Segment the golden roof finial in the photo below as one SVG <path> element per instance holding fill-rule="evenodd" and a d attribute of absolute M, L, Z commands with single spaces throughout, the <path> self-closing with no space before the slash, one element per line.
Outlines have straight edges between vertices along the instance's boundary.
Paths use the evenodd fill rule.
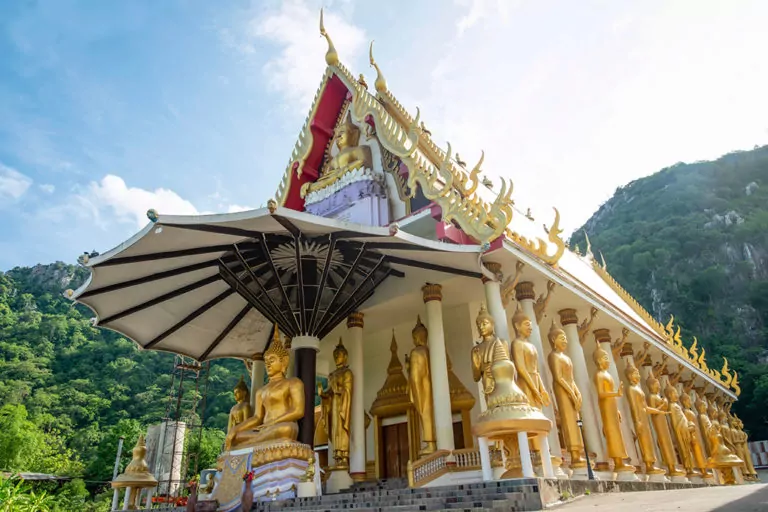
<path fill-rule="evenodd" d="M 373 56 L 373 45 L 374 41 L 372 40 L 370 44 L 369 52 L 369 56 L 370 64 L 377 72 L 377 76 L 375 82 L 374 81 L 375 90 L 380 93 L 383 93 L 387 91 L 387 84 L 382 72 L 379 67 L 376 63 Z"/>
<path fill-rule="evenodd" d="M 334 46 L 330 37 L 326 31 L 324 26 L 323 15 L 323 10 L 321 7 L 320 16 L 320 23 L 319 27 L 321 36 L 325 37 L 327 41 L 328 45 L 328 49 L 325 56 L 326 63 L 330 66 L 334 66 L 338 65 L 339 61 L 338 54 Z"/>

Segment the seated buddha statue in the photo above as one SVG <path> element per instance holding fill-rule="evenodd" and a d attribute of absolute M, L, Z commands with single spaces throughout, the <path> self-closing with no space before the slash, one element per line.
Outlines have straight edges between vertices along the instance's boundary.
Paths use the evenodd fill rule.
<path fill-rule="evenodd" d="M 269 347 L 264 353 L 265 368 L 268 376 L 268 383 L 257 391 L 255 407 L 253 416 L 238 424 L 228 433 L 225 443 L 226 450 L 250 447 L 261 443 L 287 441 L 295 441 L 298 436 L 298 420 L 304 416 L 304 386 L 299 378 L 286 378 L 289 361 L 289 351 L 283 346 L 276 327 L 275 333 Z"/>
<path fill-rule="evenodd" d="M 330 161 L 316 182 L 303 185 L 301 191 L 301 196 L 304 197 L 313 191 L 321 189 L 334 183 L 346 173 L 363 168 L 371 168 L 372 164 L 371 152 L 369 147 L 359 145 L 360 129 L 352 123 L 351 114 L 348 112 L 344 122 L 337 126 L 334 132 L 334 139 L 338 152 Z"/>
<path fill-rule="evenodd" d="M 231 432 L 235 426 L 243 422 L 252 416 L 252 408 L 249 401 L 250 393 L 242 375 L 240 378 L 233 391 L 236 403 L 231 409 L 229 415 L 228 427 L 227 432 Z"/>
<path fill-rule="evenodd" d="M 517 373 L 515 365 L 511 360 L 506 342 L 496 337 L 494 321 L 483 303 L 475 323 L 482 340 L 472 348 L 471 361 L 474 381 L 482 381 L 482 387 L 487 406 L 487 413 L 491 412 L 495 407 L 510 404 L 529 406 L 529 401 L 525 394 L 519 387 L 516 382 Z"/>

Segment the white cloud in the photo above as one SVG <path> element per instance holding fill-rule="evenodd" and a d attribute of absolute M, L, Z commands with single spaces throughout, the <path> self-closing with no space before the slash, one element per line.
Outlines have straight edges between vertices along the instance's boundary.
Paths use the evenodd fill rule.
<path fill-rule="evenodd" d="M 458 34 L 460 35 L 477 24 L 484 19 L 491 17 L 498 17 L 505 23 L 509 14 L 509 10 L 515 7 L 519 2 L 512 0 L 455 0 L 455 3 L 460 6 L 468 6 L 468 12 L 460 17 L 456 24 Z"/>
<path fill-rule="evenodd" d="M 48 194 L 53 194 L 55 191 L 55 186 L 51 184 L 42 184 L 38 186 L 42 191 Z"/>
<path fill-rule="evenodd" d="M 76 199 L 81 206 L 89 210 L 98 223 L 104 226 L 109 219 L 113 219 L 121 223 L 131 223 L 139 227 L 146 225 L 148 221 L 146 213 L 149 209 L 154 209 L 162 214 L 179 215 L 195 215 L 199 213 L 196 207 L 189 201 L 182 198 L 175 192 L 169 189 L 159 188 L 152 191 L 134 187 L 128 187 L 121 177 L 113 175 L 107 175 L 99 182 L 91 182 L 85 191 L 77 195 Z"/>
<path fill-rule="evenodd" d="M 0 200 L 16 200 L 26 193 L 33 182 L 31 178 L 10 167 L 0 164 Z"/>
<path fill-rule="evenodd" d="M 263 71 L 268 80 L 270 88 L 282 94 L 290 107 L 303 113 L 309 108 L 326 65 L 324 56 L 327 46 L 319 33 L 319 7 L 302 0 L 287 0 L 278 8 L 250 21 L 249 33 L 252 38 L 270 42 L 279 48 L 277 55 L 267 61 Z M 365 48 L 366 39 L 365 32 L 331 10 L 325 9 L 324 16 L 324 24 L 338 51 L 343 62 L 350 63 L 356 60 Z"/>

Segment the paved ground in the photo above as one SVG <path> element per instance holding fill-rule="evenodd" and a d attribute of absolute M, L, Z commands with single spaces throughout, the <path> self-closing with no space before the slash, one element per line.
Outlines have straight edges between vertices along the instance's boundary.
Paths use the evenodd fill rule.
<path fill-rule="evenodd" d="M 599 510 L 622 510 L 626 507 L 632 507 L 632 512 L 665 512 L 669 511 L 714 512 L 768 512 L 768 484 L 754 484 L 734 487 L 715 487 L 687 490 L 677 490 L 646 492 L 615 493 L 587 496 L 556 508 L 557 512 L 595 512 Z"/>

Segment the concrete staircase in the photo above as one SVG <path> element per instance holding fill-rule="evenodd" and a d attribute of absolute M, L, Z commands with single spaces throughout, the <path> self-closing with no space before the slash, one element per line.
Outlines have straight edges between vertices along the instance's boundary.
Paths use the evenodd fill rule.
<path fill-rule="evenodd" d="M 413 489 L 407 488 L 407 483 L 400 480 L 389 480 L 378 482 L 369 482 L 356 484 L 346 492 L 338 494 L 307 498 L 299 498 L 278 502 L 261 502 L 255 503 L 252 510 L 260 512 L 281 512 L 289 510 L 299 510 L 305 512 L 331 512 L 335 511 L 378 512 L 463 511 L 533 511 L 543 509 L 539 489 L 539 482 L 535 479 L 516 479 L 451 486 Z"/>

